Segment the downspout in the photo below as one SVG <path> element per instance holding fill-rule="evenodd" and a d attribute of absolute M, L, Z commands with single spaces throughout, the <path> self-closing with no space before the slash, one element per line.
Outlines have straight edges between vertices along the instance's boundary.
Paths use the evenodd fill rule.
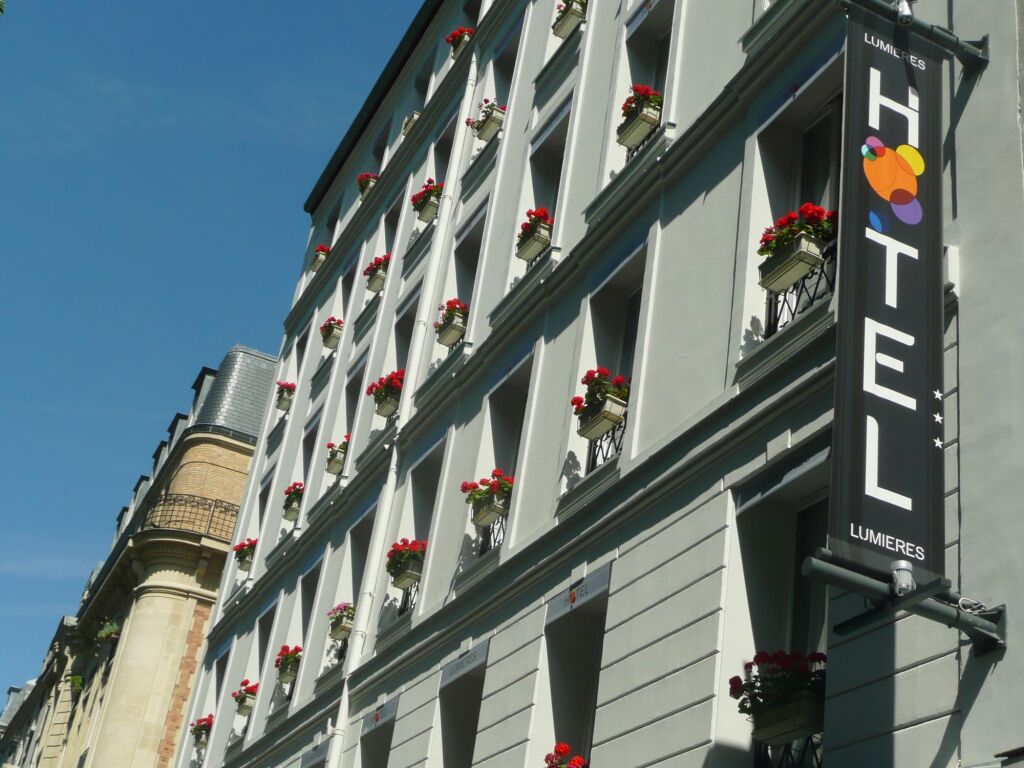
<path fill-rule="evenodd" d="M 384 564 L 385 536 L 390 527 L 390 519 L 397 482 L 399 457 L 397 439 L 392 449 L 387 475 L 377 506 L 378 517 L 386 511 L 388 518 L 386 525 L 378 518 L 373 528 L 364 570 L 363 587 L 356 604 L 356 613 L 342 672 L 345 680 L 334 727 L 329 727 L 329 743 L 326 768 L 340 768 L 346 726 L 349 719 L 349 691 L 347 680 L 362 658 L 375 595 L 373 585 L 377 583 L 377 574 Z M 405 395 L 400 401 L 397 423 L 398 433 L 409 417 L 413 405 L 411 393 L 415 391 L 423 365 L 421 359 L 428 331 L 432 332 L 433 300 L 423 301 L 424 297 L 434 296 L 441 269 L 442 250 L 450 228 L 455 196 L 453 192 L 454 184 L 445 179 L 444 192 L 431 245 L 427 270 L 421 291 L 420 307 L 410 344 L 409 359 L 413 364 L 406 379 Z M 447 175 L 453 175 L 453 168 L 460 168 L 469 129 L 462 120 L 456 120 L 456 131 Z M 472 104 L 476 81 L 477 63 L 475 52 L 470 64 L 466 90 L 459 114 L 468 114 Z"/>

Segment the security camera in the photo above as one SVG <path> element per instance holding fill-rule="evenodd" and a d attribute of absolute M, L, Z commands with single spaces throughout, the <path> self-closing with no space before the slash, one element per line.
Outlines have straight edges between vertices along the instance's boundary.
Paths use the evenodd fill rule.
<path fill-rule="evenodd" d="M 914 17 L 912 4 L 915 0 L 897 0 L 895 4 L 897 19 L 897 23 L 902 26 L 909 26 L 913 23 Z"/>

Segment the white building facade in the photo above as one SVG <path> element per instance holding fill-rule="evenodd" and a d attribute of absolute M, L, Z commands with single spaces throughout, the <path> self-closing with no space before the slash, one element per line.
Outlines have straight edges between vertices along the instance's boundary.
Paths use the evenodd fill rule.
<path fill-rule="evenodd" d="M 826 542 L 836 345 L 835 248 L 797 282 L 768 293 L 759 283 L 759 239 L 766 226 L 804 202 L 838 208 L 846 19 L 837 3 L 815 0 L 589 0 L 575 26 L 549 0 L 427 0 L 305 204 L 313 223 L 280 354 L 279 380 L 296 386 L 265 417 L 235 540 L 257 539 L 251 567 L 227 567 L 190 713 L 216 718 L 207 740 L 179 750 L 177 766 L 314 768 L 539 767 L 558 740 L 596 766 L 1010 766 L 1023 743 L 1020 653 L 974 654 L 959 632 L 906 613 L 863 633 L 839 637 L 829 627 L 863 610 L 864 599 L 801 577 L 800 563 Z M 946 574 L 960 593 L 1019 612 L 1023 570 L 1014 553 L 1024 538 L 1014 510 L 1024 362 L 1015 342 L 1024 323 L 1011 310 L 1023 277 L 1024 191 L 1019 113 L 1020 7 L 1009 0 L 918 1 L 916 16 L 972 39 L 988 34 L 992 59 L 981 75 L 945 64 L 944 237 L 947 247 L 945 339 Z M 730 694 L 730 680 L 758 650 L 829 655 L 821 726 L 767 750 Z M 631 381 L 625 417 L 601 436 L 583 435 L 570 403 L 587 371 L 600 366 Z M 479 526 L 460 488 L 498 469 L 516 478 L 507 508 Z M 629 150 L 620 107 L 636 83 L 664 94 L 650 134 Z M 385 568 L 393 541 L 427 540 L 420 581 L 397 589 Z M 528 210 L 543 207 L 555 220 L 532 260 L 517 258 L 517 235 Z M 453 298 L 468 305 L 462 336 L 449 348 L 438 341 L 439 306 Z M 367 386 L 395 371 L 405 372 L 397 411 L 381 417 Z M 350 635 L 333 640 L 327 612 L 342 601 L 356 604 Z M 280 682 L 274 660 L 283 645 L 303 648 L 295 680 Z M 409 199 L 433 179 L 444 184 L 435 216 L 414 209 Z M 484 98 L 504 109 L 500 131 L 476 124 Z M 231 695 L 244 679 L 260 686 L 243 715 Z M 390 253 L 382 286 L 369 286 L 363 269 Z M 328 445 L 348 436 L 343 465 L 330 473 Z M 300 508 L 286 512 L 284 490 L 303 482 Z M 455 50 L 444 38 L 464 27 L 474 30 Z M 341 331 L 320 328 L 331 316 L 345 321 Z M 355 181 L 364 172 L 378 175 L 365 191 Z"/>

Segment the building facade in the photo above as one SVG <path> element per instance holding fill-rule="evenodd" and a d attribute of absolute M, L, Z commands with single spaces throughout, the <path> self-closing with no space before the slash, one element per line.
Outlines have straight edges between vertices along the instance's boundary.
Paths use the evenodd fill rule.
<path fill-rule="evenodd" d="M 593 0 L 561 10 L 547 0 L 427 0 L 307 200 L 312 226 L 280 353 L 278 403 L 262 426 L 235 541 L 257 540 L 252 558 L 227 566 L 190 712 L 216 717 L 208 738 L 183 741 L 176 768 L 539 767 L 558 740 L 595 766 L 744 766 L 777 763 L 837 766 L 1007 766 L 1022 743 L 1019 651 L 975 654 L 960 632 L 908 613 L 846 636 L 830 628 L 864 609 L 863 597 L 801 577 L 801 563 L 826 543 L 836 371 L 836 246 L 828 244 L 796 279 L 763 286 L 761 232 L 802 203 L 839 208 L 847 21 L 840 4 L 821 0 Z M 1021 8 L 1011 0 L 918 1 L 917 18 L 989 43 L 988 67 L 970 71 L 950 57 L 943 66 L 943 238 L 945 247 L 943 431 L 946 574 L 962 595 L 1021 611 L 1014 473 L 1024 413 L 1017 402 L 1024 362 L 1016 348 L 1024 207 L 1020 119 Z M 828 654 L 825 690 L 785 744 L 752 723 L 729 694 L 756 651 Z M 599 366 L 630 381 L 623 410 L 580 423 L 569 404 Z M 483 477 L 505 498 L 509 475 L 515 479 L 503 509 L 465 503 Z M 427 543 L 420 576 L 397 573 L 404 540 Z M 335 625 L 326 614 L 340 603 L 355 603 L 351 627 Z"/>
<path fill-rule="evenodd" d="M 91 575 L 76 615 L 62 617 L 34 686 L 22 690 L 11 712 L 5 713 L 6 729 L 0 740 L 0 754 L 4 768 L 169 767 L 186 726 L 185 712 L 232 536 L 258 430 L 268 403 L 276 359 L 249 348 L 232 347 L 217 370 L 203 368 L 193 385 L 194 396 L 190 412 L 176 414 L 153 457 L 152 475 L 139 478 L 130 504 L 120 512 L 110 554 Z"/>

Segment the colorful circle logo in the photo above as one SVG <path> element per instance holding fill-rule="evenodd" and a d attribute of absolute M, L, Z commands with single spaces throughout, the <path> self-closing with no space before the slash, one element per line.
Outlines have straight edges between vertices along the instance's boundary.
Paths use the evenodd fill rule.
<path fill-rule="evenodd" d="M 924 172 L 925 164 L 920 152 L 914 147 L 904 144 L 893 149 L 888 147 L 876 136 L 868 136 L 861 148 L 865 177 L 875 193 L 889 203 L 896 218 L 908 225 L 917 225 L 923 218 L 923 209 L 917 197 L 919 176 Z"/>

